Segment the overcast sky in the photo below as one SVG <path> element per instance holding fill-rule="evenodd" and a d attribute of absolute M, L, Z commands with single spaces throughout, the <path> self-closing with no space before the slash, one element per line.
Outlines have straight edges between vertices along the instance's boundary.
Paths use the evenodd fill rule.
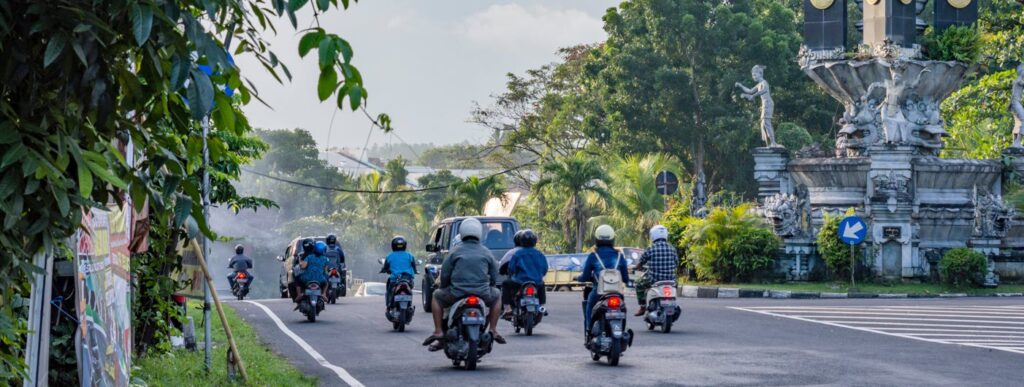
<path fill-rule="evenodd" d="M 474 100 L 489 105 L 489 95 L 503 90 L 507 72 L 521 73 L 556 60 L 556 50 L 561 47 L 602 41 L 605 37 L 601 18 L 607 8 L 615 6 L 619 1 L 599 0 L 533 0 L 511 1 L 485 0 L 361 0 L 344 12 L 332 12 L 320 20 L 323 27 L 346 38 L 356 50 L 353 61 L 361 71 L 369 93 L 368 110 L 373 113 L 386 112 L 391 116 L 398 136 L 410 143 L 448 144 L 464 141 L 483 142 L 489 133 L 466 122 Z M 297 52 L 298 35 L 284 18 L 277 21 L 279 35 L 269 38 L 275 52 L 293 73 L 293 81 L 280 85 L 250 57 L 240 57 L 237 61 L 244 74 L 256 83 L 262 98 L 271 105 L 272 110 L 254 101 L 245 110 L 253 126 L 267 129 L 302 128 L 310 131 L 322 148 L 328 143 L 328 129 L 336 106 L 333 98 L 320 104 L 316 96 L 318 70 L 315 53 L 300 61 Z M 360 113 L 338 111 L 330 135 L 330 146 L 363 147 L 369 132 L 369 121 Z M 397 138 L 374 131 L 369 143 L 400 143 Z M 307 13 L 299 19 L 308 24 L 313 20 Z"/>

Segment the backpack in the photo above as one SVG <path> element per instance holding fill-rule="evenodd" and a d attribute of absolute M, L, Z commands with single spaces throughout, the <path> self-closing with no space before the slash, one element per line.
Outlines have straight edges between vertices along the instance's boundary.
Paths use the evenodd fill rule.
<path fill-rule="evenodd" d="M 607 268 L 604 264 L 600 256 L 595 253 L 597 260 L 601 266 L 601 270 L 598 274 L 597 279 L 595 282 L 595 291 L 602 295 L 612 293 L 623 293 L 625 288 L 621 274 L 617 268 L 621 261 L 623 255 L 620 250 L 613 268 Z"/>

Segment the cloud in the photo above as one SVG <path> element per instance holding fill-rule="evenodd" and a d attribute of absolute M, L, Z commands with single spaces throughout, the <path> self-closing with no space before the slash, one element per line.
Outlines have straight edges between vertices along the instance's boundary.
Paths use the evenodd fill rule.
<path fill-rule="evenodd" d="M 502 49 L 541 49 L 552 53 L 559 48 L 584 43 L 594 43 L 604 39 L 603 22 L 599 17 L 592 16 L 583 11 L 575 9 L 554 9 L 541 5 L 525 7 L 518 4 L 503 4 L 491 6 L 464 19 L 458 28 L 458 32 L 472 42 L 496 47 Z"/>

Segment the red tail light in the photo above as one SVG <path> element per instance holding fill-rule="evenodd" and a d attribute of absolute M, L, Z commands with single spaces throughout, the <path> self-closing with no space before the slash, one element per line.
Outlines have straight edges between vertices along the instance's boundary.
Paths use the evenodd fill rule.
<path fill-rule="evenodd" d="M 337 269 L 332 268 L 330 274 L 332 276 L 337 276 L 339 275 Z"/>
<path fill-rule="evenodd" d="M 664 297 L 672 297 L 673 289 L 670 287 L 664 287 L 662 288 L 663 292 L 662 292 Z"/>
<path fill-rule="evenodd" d="M 236 279 L 240 280 L 242 279 L 246 279 L 247 277 L 247 275 L 243 272 L 238 272 L 236 278 Z"/>
<path fill-rule="evenodd" d="M 178 304 L 182 304 L 186 303 L 186 298 L 184 295 L 178 294 L 173 294 L 172 297 L 173 301 Z"/>
<path fill-rule="evenodd" d="M 526 296 L 530 296 L 531 297 L 535 296 L 536 292 L 536 288 L 531 286 L 529 286 L 525 288 L 525 292 Z"/>
<path fill-rule="evenodd" d="M 480 301 L 478 297 L 474 295 L 472 295 L 467 298 L 466 304 L 474 306 L 479 305 Z"/>
<path fill-rule="evenodd" d="M 611 297 L 607 299 L 607 304 L 609 308 L 616 309 L 620 308 L 622 305 L 622 299 L 619 297 Z"/>

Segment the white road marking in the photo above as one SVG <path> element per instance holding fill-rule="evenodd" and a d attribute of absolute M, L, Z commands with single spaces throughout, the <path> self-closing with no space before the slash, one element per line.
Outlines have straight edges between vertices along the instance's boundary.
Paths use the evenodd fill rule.
<path fill-rule="evenodd" d="M 1021 307 L 1015 306 L 1002 308 L 998 307 L 924 306 L 915 307 L 889 306 L 869 307 L 777 306 L 773 307 L 731 307 L 737 310 L 867 332 L 933 343 L 966 346 L 1024 354 L 1024 314 L 1016 311 Z M 944 322 L 954 322 L 963 324 L 941 324 Z"/>
<path fill-rule="evenodd" d="M 266 306 L 251 300 L 244 301 L 261 308 L 274 322 L 280 330 L 288 336 L 316 361 L 322 366 L 331 370 L 343 381 L 348 385 L 352 387 L 364 387 L 364 385 L 347 372 L 344 368 L 334 365 L 329 362 L 317 351 L 298 335 L 292 331 Z"/>

